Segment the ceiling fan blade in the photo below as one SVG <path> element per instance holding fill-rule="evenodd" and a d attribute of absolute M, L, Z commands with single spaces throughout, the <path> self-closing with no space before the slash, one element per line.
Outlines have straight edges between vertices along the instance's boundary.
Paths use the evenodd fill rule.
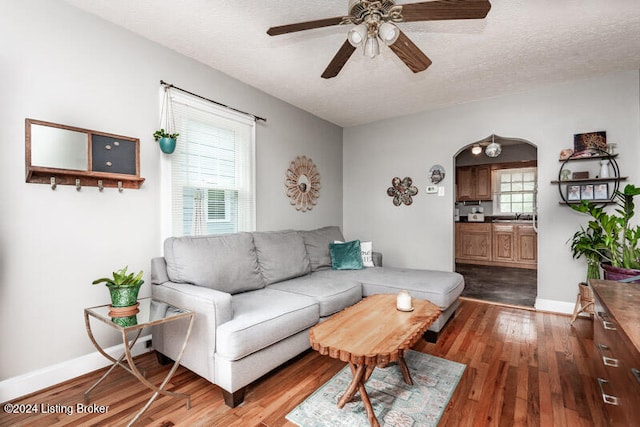
<path fill-rule="evenodd" d="M 343 21 L 343 17 L 335 17 L 333 18 L 329 18 L 286 25 L 272 27 L 267 30 L 267 34 L 271 36 L 279 35 L 288 33 L 295 32 L 341 24 Z"/>
<path fill-rule="evenodd" d="M 432 62 L 402 31 L 400 31 L 398 39 L 393 44 L 389 46 L 392 51 L 415 73 L 423 71 L 429 67 Z"/>
<path fill-rule="evenodd" d="M 348 40 L 346 40 L 331 61 L 323 73 L 321 77 L 327 79 L 337 76 L 348 60 L 356 49 L 355 47 L 350 44 Z"/>
<path fill-rule="evenodd" d="M 439 1 L 422 2 L 402 5 L 402 16 L 404 22 L 437 20 L 472 19 L 480 19 L 485 18 L 491 8 L 490 2 L 486 0 L 437 0 Z"/>

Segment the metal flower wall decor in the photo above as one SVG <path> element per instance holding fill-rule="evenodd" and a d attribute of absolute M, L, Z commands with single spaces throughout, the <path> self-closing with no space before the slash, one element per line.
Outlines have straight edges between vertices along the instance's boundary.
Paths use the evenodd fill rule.
<path fill-rule="evenodd" d="M 320 176 L 315 165 L 311 159 L 304 156 L 298 156 L 291 162 L 287 171 L 285 180 L 286 194 L 290 200 L 290 204 L 295 206 L 297 210 L 304 212 L 311 209 L 316 204 L 319 197 L 320 183 Z"/>
<path fill-rule="evenodd" d="M 399 206 L 403 203 L 408 206 L 413 203 L 412 196 L 415 196 L 418 192 L 418 188 L 412 185 L 412 180 L 410 177 L 406 177 L 402 180 L 398 177 L 394 177 L 392 180 L 392 186 L 387 189 L 387 195 L 393 197 L 393 203 L 395 206 Z"/>

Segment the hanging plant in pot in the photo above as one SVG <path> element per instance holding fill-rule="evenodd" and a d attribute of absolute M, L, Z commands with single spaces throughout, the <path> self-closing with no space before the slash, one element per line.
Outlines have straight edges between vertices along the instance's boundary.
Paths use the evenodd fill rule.
<path fill-rule="evenodd" d="M 176 147 L 177 139 L 180 133 L 170 133 L 166 132 L 164 128 L 163 128 L 154 132 L 154 136 L 155 140 L 159 143 L 160 148 L 163 153 L 169 154 L 173 153 Z"/>
<path fill-rule="evenodd" d="M 114 317 L 121 317 L 130 316 L 138 312 L 137 308 L 139 304 L 137 300 L 140 287 L 145 282 L 142 280 L 143 270 L 136 274 L 127 272 L 128 267 L 127 266 L 111 274 L 114 276 L 110 278 L 105 277 L 94 280 L 91 284 L 105 283 L 110 292 L 111 302 L 112 300 L 110 315 Z"/>
<path fill-rule="evenodd" d="M 622 190 L 615 191 L 614 199 L 617 207 L 613 213 L 609 213 L 601 206 L 584 200 L 578 205 L 571 206 L 574 210 L 588 214 L 592 217 L 588 224 L 587 230 L 583 229 L 574 235 L 572 246 L 575 257 L 576 252 L 600 261 L 600 264 L 604 271 L 605 279 L 611 280 L 640 282 L 640 225 L 632 225 L 632 219 L 634 215 L 634 197 L 640 194 L 640 188 L 630 184 Z"/>
<path fill-rule="evenodd" d="M 175 124 L 172 113 L 172 106 L 170 98 L 170 86 L 164 84 L 164 93 L 161 110 L 160 119 L 160 129 L 154 132 L 154 138 L 159 144 L 161 151 L 166 154 L 172 154 L 176 148 L 178 133 L 174 131 L 175 127 Z"/>

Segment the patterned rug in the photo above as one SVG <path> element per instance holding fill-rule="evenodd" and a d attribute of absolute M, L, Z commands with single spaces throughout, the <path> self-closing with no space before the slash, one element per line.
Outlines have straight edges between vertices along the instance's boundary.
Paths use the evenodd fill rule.
<path fill-rule="evenodd" d="M 465 369 L 466 365 L 410 350 L 404 354 L 414 385 L 410 386 L 405 383 L 399 366 L 394 364 L 384 368 L 376 368 L 365 385 L 377 418 L 381 426 L 396 427 L 425 427 L 437 425 Z M 344 368 L 286 416 L 288 420 L 302 427 L 343 427 L 369 426 L 365 410 L 358 392 L 354 397 L 342 410 L 337 408 L 337 401 L 346 389 L 352 377 L 349 366 Z"/>

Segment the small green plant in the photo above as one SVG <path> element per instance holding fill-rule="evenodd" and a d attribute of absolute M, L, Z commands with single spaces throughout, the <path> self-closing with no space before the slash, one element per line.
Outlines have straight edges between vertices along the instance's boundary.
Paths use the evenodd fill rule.
<path fill-rule="evenodd" d="M 162 138 L 177 138 L 179 135 L 179 133 L 170 133 L 166 132 L 162 127 L 162 129 L 155 131 L 153 136 L 156 141 L 157 141 Z"/>
<path fill-rule="evenodd" d="M 104 283 L 108 286 L 115 287 L 132 287 L 137 285 L 142 282 L 143 270 L 136 274 L 132 273 L 127 274 L 128 265 L 113 273 L 113 278 L 107 278 L 105 277 L 94 280 L 92 284 Z"/>
<path fill-rule="evenodd" d="M 576 232 L 569 241 L 574 259 L 578 259 L 583 256 L 587 259 L 587 281 L 590 279 L 600 279 L 600 273 L 599 264 L 602 256 L 599 250 L 604 241 L 602 234 L 602 230 L 598 227 L 592 226 L 585 228 L 581 226 L 581 230 Z"/>

